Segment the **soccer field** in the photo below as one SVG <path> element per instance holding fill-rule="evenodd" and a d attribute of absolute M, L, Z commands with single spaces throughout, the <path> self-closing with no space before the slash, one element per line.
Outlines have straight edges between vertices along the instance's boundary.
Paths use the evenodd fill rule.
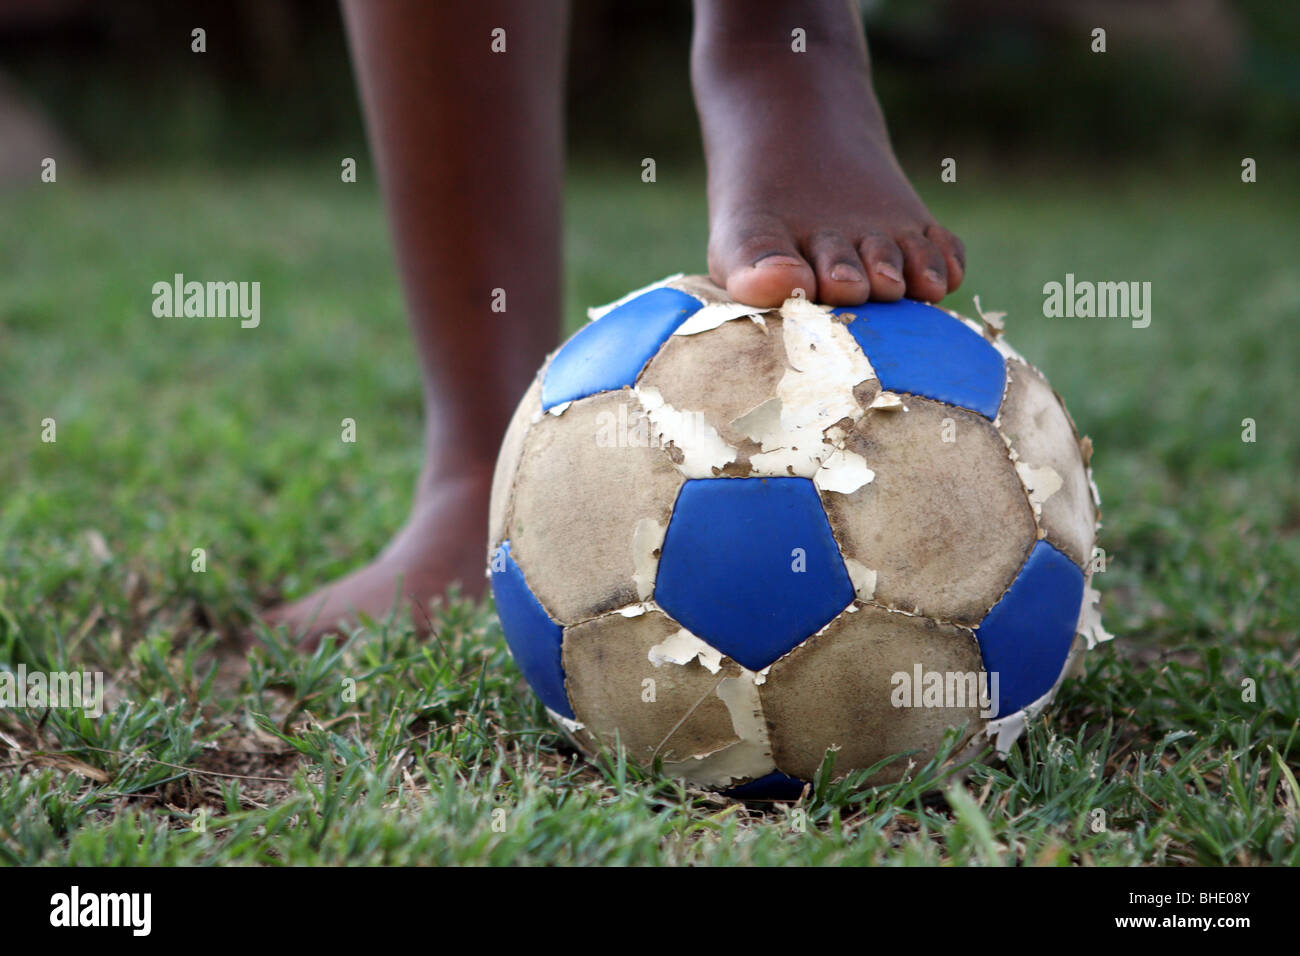
<path fill-rule="evenodd" d="M 1202 178 L 1157 175 L 1101 182 L 1060 173 L 1018 183 L 965 174 L 962 183 L 921 189 L 938 217 L 966 240 L 971 269 L 947 307 L 1007 311 L 1007 338 L 1046 373 L 1094 444 L 1107 566 L 1094 580 L 1113 642 L 1099 649 L 1004 761 L 973 766 L 962 784 L 943 766 L 918 766 L 908 782 L 868 791 L 827 771 L 799 807 L 747 808 L 620 762 L 586 763 L 555 733 L 511 661 L 491 608 L 450 600 L 437 611 L 434 638 L 418 642 L 402 621 L 380 622 L 309 657 L 275 645 L 241 658 L 219 649 L 261 606 L 300 594 L 372 556 L 404 520 L 421 454 L 421 397 L 380 206 L 373 186 L 341 184 L 333 157 L 269 171 L 76 180 L 6 196 L 0 244 L 0 660 L 34 671 L 103 671 L 108 715 L 96 721 L 71 710 L 0 707 L 0 862 L 101 864 L 300 863 L 886 863 L 1175 864 L 1300 863 L 1300 534 L 1300 414 L 1293 385 L 1300 360 L 1300 192 L 1261 171 L 1259 183 L 1243 184 L 1233 163 L 1201 163 Z M 572 175 L 568 201 L 568 317 L 575 328 L 585 310 L 675 271 L 702 272 L 705 226 L 702 177 L 589 169 Z M 261 282 L 260 322 L 154 316 L 152 286 L 179 273 L 198 281 L 246 278 Z M 1074 281 L 1150 282 L 1150 320 L 1044 316 L 1044 283 Z M 339 442 L 342 419 L 356 421 L 356 443 Z"/>

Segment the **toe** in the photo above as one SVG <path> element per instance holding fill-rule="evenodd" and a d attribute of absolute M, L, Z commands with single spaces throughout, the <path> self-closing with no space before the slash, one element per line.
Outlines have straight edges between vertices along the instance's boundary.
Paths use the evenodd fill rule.
<path fill-rule="evenodd" d="M 834 232 L 822 232 L 812 237 L 808 242 L 805 250 L 815 271 L 817 283 L 817 301 L 832 306 L 859 305 L 866 301 L 870 288 L 859 254 L 842 234 Z"/>
<path fill-rule="evenodd" d="M 810 264 L 800 255 L 792 238 L 778 229 L 751 231 L 738 240 L 718 243 L 710 249 L 710 274 L 714 282 L 725 287 L 732 298 L 741 303 L 767 308 L 777 307 L 799 290 L 810 299 L 816 291 L 816 277 Z"/>
<path fill-rule="evenodd" d="M 925 236 L 937 247 L 944 258 L 947 269 L 947 292 L 956 291 L 963 280 L 966 262 L 965 248 L 961 240 L 943 226 L 931 225 L 925 230 Z"/>
<path fill-rule="evenodd" d="M 948 292 L 947 268 L 943 255 L 935 245 L 919 233 L 905 233 L 899 237 L 898 242 L 904 257 L 903 273 L 907 286 L 908 297 L 927 302 L 936 302 Z"/>
<path fill-rule="evenodd" d="M 904 294 L 906 287 L 903 275 L 904 260 L 903 254 L 897 243 L 882 234 L 874 233 L 861 241 L 858 246 L 861 259 L 866 265 L 869 278 L 871 299 L 877 301 L 895 301 Z"/>

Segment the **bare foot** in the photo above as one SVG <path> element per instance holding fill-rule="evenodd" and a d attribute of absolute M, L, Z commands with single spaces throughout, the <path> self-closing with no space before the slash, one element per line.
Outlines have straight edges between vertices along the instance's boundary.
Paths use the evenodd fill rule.
<path fill-rule="evenodd" d="M 400 583 L 402 600 L 411 607 L 414 625 L 422 631 L 426 625 L 427 600 L 443 593 L 451 583 L 459 581 L 462 593 L 475 598 L 485 590 L 485 538 L 492 470 L 490 466 L 463 466 L 457 474 L 438 478 L 422 477 L 408 522 L 373 562 L 297 601 L 274 608 L 263 617 L 268 626 L 287 626 L 307 650 L 313 649 L 325 634 L 337 632 L 364 613 L 379 621 L 393 611 Z"/>
<path fill-rule="evenodd" d="M 711 277 L 738 301 L 765 307 L 777 306 L 799 288 L 818 302 L 840 306 L 908 297 L 935 302 L 959 286 L 966 266 L 962 242 L 933 219 L 897 164 L 870 80 L 867 52 L 855 6 L 843 0 L 819 0 L 802 5 L 760 0 L 742 4 L 721 0 L 697 0 L 692 75 L 707 155 L 710 215 L 709 268 Z M 806 30 L 807 52 L 793 52 L 790 31 L 798 26 Z"/>

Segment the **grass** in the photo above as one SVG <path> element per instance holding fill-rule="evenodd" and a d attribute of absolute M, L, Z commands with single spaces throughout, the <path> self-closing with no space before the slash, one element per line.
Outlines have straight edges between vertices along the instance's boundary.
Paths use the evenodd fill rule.
<path fill-rule="evenodd" d="M 965 784 L 940 764 L 919 768 L 908 782 L 875 791 L 827 772 L 798 807 L 743 807 L 628 765 L 613 754 L 589 764 L 564 745 L 520 680 L 490 609 L 451 599 L 435 610 L 435 638 L 418 643 L 400 621 L 379 622 L 308 657 L 276 644 L 251 654 L 242 670 L 213 652 L 259 605 L 303 593 L 375 552 L 404 517 L 420 456 L 419 392 L 380 209 L 369 187 L 340 185 L 332 158 L 294 171 L 68 182 L 6 197 L 0 271 L 0 661 L 37 670 L 104 670 L 112 711 L 99 721 L 72 710 L 0 710 L 0 861 L 16 864 L 591 863 L 794 864 L 1299 864 L 1300 630 L 1300 412 L 1293 397 L 1300 307 L 1295 187 L 1240 184 L 1230 163 L 1217 178 L 1151 177 L 1108 184 L 1072 176 L 929 189 L 936 211 L 968 242 L 972 272 L 952 306 L 1006 309 L 1010 340 L 1046 371 L 1096 445 L 1109 567 L 1099 580 L 1108 627 L 1117 633 L 1003 762 L 972 766 Z M 574 178 L 568 199 L 570 316 L 671 271 L 699 271 L 705 234 L 701 181 L 593 170 Z M 236 320 L 154 319 L 150 286 L 179 272 L 196 279 L 256 278 L 262 282 L 262 327 L 243 331 Z M 1082 279 L 1151 281 L 1154 321 L 1139 331 L 1123 320 L 1043 319 L 1041 286 L 1070 272 Z M 344 417 L 356 419 L 358 443 L 338 441 Z M 45 418 L 56 420 L 57 442 L 39 441 Z M 206 572 L 191 572 L 193 548 L 206 549 Z M 1257 442 L 1242 442 L 1242 419 L 1256 420 Z"/>

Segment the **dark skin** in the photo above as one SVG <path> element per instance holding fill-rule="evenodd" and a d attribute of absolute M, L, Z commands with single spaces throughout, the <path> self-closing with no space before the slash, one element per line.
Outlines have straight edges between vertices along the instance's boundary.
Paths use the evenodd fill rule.
<path fill-rule="evenodd" d="M 561 280 L 562 98 L 567 6 L 562 0 L 344 0 L 343 6 L 373 154 L 382 187 L 424 387 L 426 456 L 409 521 L 376 560 L 301 600 L 269 611 L 268 624 L 287 626 L 309 646 L 364 613 L 380 619 L 391 610 L 400 585 L 403 600 L 422 606 L 456 580 L 468 595 L 482 594 L 489 485 L 500 439 L 522 392 L 559 336 Z M 777 307 L 797 289 L 830 306 L 911 297 L 935 302 L 960 284 L 965 264 L 961 242 L 936 223 L 909 184 L 894 157 L 871 84 L 865 38 L 852 0 L 696 0 L 691 74 L 706 149 L 710 227 L 708 272 L 736 301 Z M 791 30 L 806 30 L 807 53 L 792 52 Z M 506 30 L 507 53 L 491 52 L 491 33 Z M 491 311 L 493 289 L 506 289 L 507 311 Z"/>

